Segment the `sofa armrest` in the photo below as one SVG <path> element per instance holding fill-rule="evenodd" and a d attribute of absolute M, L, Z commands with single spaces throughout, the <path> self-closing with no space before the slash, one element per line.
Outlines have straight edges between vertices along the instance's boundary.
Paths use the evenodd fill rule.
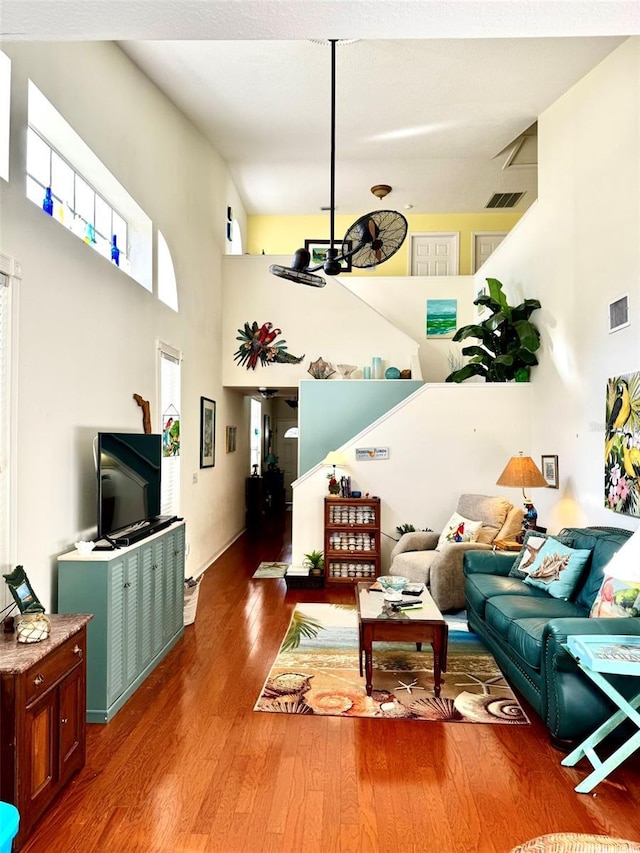
<path fill-rule="evenodd" d="M 569 635 L 640 635 L 640 619 L 636 617 L 606 618 L 565 617 L 550 620 L 543 631 L 543 648 L 545 652 L 545 664 L 548 668 L 551 664 L 555 670 L 572 671 L 576 666 L 574 659 L 562 646 Z"/>
<path fill-rule="evenodd" d="M 478 552 L 490 552 L 491 546 L 475 542 L 462 542 L 460 543 L 449 543 L 444 545 L 432 563 L 430 569 L 430 580 L 429 584 L 432 597 L 441 611 L 459 610 L 465 607 L 463 562 L 470 554 Z"/>
<path fill-rule="evenodd" d="M 468 551 L 464 557 L 463 567 L 464 575 L 467 576 L 474 574 L 489 574 L 507 576 L 518 554 L 511 552 L 501 552 L 495 551 L 489 546 L 485 546 L 485 549 L 481 550 Z"/>
<path fill-rule="evenodd" d="M 391 563 L 396 555 L 409 551 L 434 550 L 437 544 L 439 538 L 439 534 L 431 531 L 414 531 L 412 532 L 404 533 L 391 552 L 390 559 Z"/>

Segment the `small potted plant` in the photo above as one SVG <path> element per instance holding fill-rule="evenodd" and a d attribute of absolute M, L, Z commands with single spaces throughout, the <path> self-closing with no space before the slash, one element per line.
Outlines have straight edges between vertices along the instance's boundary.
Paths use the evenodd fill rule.
<path fill-rule="evenodd" d="M 309 575 L 315 577 L 324 575 L 324 559 L 322 551 L 313 550 L 312 552 L 304 555 L 304 565 L 309 567 Z"/>

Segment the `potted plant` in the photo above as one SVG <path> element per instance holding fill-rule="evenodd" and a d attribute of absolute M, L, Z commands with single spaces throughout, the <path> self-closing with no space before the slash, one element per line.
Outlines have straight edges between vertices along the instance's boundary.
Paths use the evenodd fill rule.
<path fill-rule="evenodd" d="M 537 299 L 528 299 L 515 307 L 510 306 L 502 290 L 502 283 L 496 279 L 488 278 L 489 294 L 480 295 L 473 303 L 488 309 L 492 315 L 476 324 L 472 324 L 459 328 L 452 339 L 458 342 L 471 338 L 479 338 L 480 344 L 462 348 L 462 354 L 470 357 L 468 363 L 448 375 L 445 381 L 459 383 L 473 376 L 482 376 L 487 382 L 528 381 L 531 367 L 539 363 L 534 352 L 540 348 L 540 334 L 536 326 L 528 320 L 533 312 L 542 306 Z"/>
<path fill-rule="evenodd" d="M 304 565 L 309 567 L 310 571 L 309 572 L 310 576 L 320 576 L 324 574 L 324 560 L 322 551 L 314 550 L 308 554 L 304 554 Z"/>

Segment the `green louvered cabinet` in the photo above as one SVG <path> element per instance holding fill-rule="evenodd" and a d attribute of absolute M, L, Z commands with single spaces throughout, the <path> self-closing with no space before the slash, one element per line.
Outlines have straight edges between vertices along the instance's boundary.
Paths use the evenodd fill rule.
<path fill-rule="evenodd" d="M 87 722 L 106 723 L 113 717 L 183 634 L 183 594 L 185 555 L 185 522 L 179 522 L 135 545 L 109 552 L 94 552 L 83 558 L 75 551 L 58 558 L 58 612 L 63 613 L 92 613 L 93 617 L 87 629 Z"/>

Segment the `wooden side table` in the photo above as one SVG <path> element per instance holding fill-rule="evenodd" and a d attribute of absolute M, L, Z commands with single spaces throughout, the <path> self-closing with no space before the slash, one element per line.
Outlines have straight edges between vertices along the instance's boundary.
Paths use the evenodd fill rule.
<path fill-rule="evenodd" d="M 579 793 L 588 793 L 640 747 L 640 714 L 637 710 L 640 706 L 640 680 L 637 675 L 631 674 L 623 677 L 636 678 L 638 693 L 628 701 L 601 672 L 592 669 L 582 660 L 576 657 L 572 650 L 562 645 L 576 661 L 582 672 L 599 687 L 602 691 L 619 709 L 593 733 L 560 762 L 564 766 L 574 766 L 585 756 L 595 769 L 573 789 Z M 639 730 L 612 753 L 606 760 L 602 761 L 594 749 L 612 732 L 627 719 L 634 723 Z"/>

